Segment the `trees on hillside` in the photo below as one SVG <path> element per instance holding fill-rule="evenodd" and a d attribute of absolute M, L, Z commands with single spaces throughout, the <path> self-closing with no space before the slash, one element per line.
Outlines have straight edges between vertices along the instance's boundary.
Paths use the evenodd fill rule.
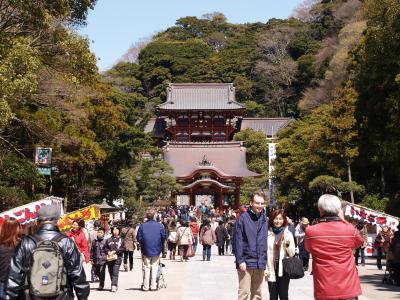
<path fill-rule="evenodd" d="M 400 69 L 400 30 L 398 22 L 400 15 L 400 0 L 386 0 L 381 2 L 369 1 L 364 1 L 363 12 L 368 23 L 363 38 L 353 52 L 352 74 L 359 97 L 356 114 L 359 123 L 361 136 L 360 145 L 360 158 L 357 164 L 359 171 L 358 176 L 363 177 L 367 184 L 367 188 L 382 198 L 388 196 L 392 200 L 388 208 L 394 213 L 399 213 L 400 193 L 400 179 L 399 175 L 400 169 L 400 113 L 399 109 L 400 97 L 399 79 Z M 363 175 L 368 173 L 368 179 Z"/>
<path fill-rule="evenodd" d="M 357 139 L 358 137 L 354 112 L 357 94 L 352 88 L 348 87 L 338 92 L 335 101 L 321 106 L 313 111 L 306 117 L 293 123 L 290 127 L 282 132 L 280 141 L 277 147 L 277 158 L 274 164 L 275 168 L 274 175 L 278 185 L 277 192 L 277 198 L 282 202 L 294 203 L 300 200 L 304 202 L 314 201 L 313 192 L 309 188 L 309 183 L 315 178 L 324 174 L 350 181 L 349 168 L 354 160 L 358 155 Z M 298 203 L 304 207 L 309 207 L 311 203 Z"/>

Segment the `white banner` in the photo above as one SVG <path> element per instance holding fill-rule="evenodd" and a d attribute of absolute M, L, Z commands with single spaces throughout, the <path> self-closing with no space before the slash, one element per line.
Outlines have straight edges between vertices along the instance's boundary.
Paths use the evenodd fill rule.
<path fill-rule="evenodd" d="M 274 191 L 275 187 L 273 180 L 272 173 L 274 169 L 273 166 L 273 161 L 275 160 L 276 156 L 276 143 L 268 143 L 269 155 L 269 177 L 268 186 L 269 192 L 270 206 L 275 206 L 276 202 L 273 196 Z"/>
<path fill-rule="evenodd" d="M 20 224 L 25 224 L 36 220 L 38 211 L 42 206 L 56 204 L 60 209 L 60 215 L 63 215 L 62 198 L 54 197 L 48 197 L 41 200 L 29 203 L 25 205 L 17 207 L 13 209 L 0 213 L 0 226 L 6 218 L 12 217 L 18 220 Z"/>
<path fill-rule="evenodd" d="M 345 208 L 345 216 L 349 217 L 356 220 L 362 220 L 366 223 L 381 226 L 385 225 L 389 226 L 392 230 L 396 230 L 396 228 L 399 223 L 399 218 L 383 213 L 370 209 L 357 205 L 355 205 L 348 203 Z"/>

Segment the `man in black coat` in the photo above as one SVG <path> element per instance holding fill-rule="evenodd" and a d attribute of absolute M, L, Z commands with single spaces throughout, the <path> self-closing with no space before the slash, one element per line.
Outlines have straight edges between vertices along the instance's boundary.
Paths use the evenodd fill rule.
<path fill-rule="evenodd" d="M 228 234 L 227 230 L 224 225 L 224 223 L 223 221 L 219 221 L 219 226 L 216 228 L 215 233 L 217 241 L 218 250 L 218 254 L 221 255 L 225 255 L 225 251 L 224 250 L 225 246 L 225 242 L 228 238 Z"/>
<path fill-rule="evenodd" d="M 63 235 L 59 230 L 57 224 L 60 214 L 58 207 L 54 205 L 48 205 L 40 208 L 38 212 L 38 219 L 37 224 L 39 228 L 36 234 L 42 240 L 50 240 L 58 237 L 58 244 L 63 255 L 63 260 L 67 275 L 67 288 L 63 295 L 56 298 L 60 299 L 74 299 L 74 292 L 79 300 L 87 300 L 90 292 L 90 287 L 83 268 L 81 255 L 76 246 L 73 240 Z M 30 236 L 26 236 L 22 240 L 19 246 L 17 247 L 16 252 L 11 264 L 7 286 L 7 294 L 10 299 L 21 299 L 24 295 L 26 287 L 25 284 L 28 271 L 31 265 L 32 253 L 36 246 L 35 239 Z M 46 298 L 52 300 L 55 298 Z"/>

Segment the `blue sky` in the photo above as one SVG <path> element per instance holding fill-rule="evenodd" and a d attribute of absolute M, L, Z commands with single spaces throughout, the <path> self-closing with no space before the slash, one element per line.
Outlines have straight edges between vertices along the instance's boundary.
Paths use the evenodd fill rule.
<path fill-rule="evenodd" d="M 79 32 L 91 40 L 91 49 L 98 58 L 98 65 L 101 71 L 108 69 L 123 55 L 130 46 L 139 40 L 150 36 L 156 32 L 164 30 L 173 25 L 177 19 L 187 16 L 201 17 L 205 13 L 219 12 L 223 13 L 231 23 L 265 22 L 271 18 L 287 18 L 292 12 L 304 0 L 98 0 L 96 7 L 89 14 L 86 27 L 81 28 Z"/>

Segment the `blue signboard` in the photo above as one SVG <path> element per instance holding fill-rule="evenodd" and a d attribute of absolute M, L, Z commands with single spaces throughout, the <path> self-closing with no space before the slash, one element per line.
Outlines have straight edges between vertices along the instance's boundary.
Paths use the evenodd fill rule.
<path fill-rule="evenodd" d="M 39 174 L 46 176 L 51 176 L 51 168 L 49 167 L 37 167 L 37 170 Z"/>

